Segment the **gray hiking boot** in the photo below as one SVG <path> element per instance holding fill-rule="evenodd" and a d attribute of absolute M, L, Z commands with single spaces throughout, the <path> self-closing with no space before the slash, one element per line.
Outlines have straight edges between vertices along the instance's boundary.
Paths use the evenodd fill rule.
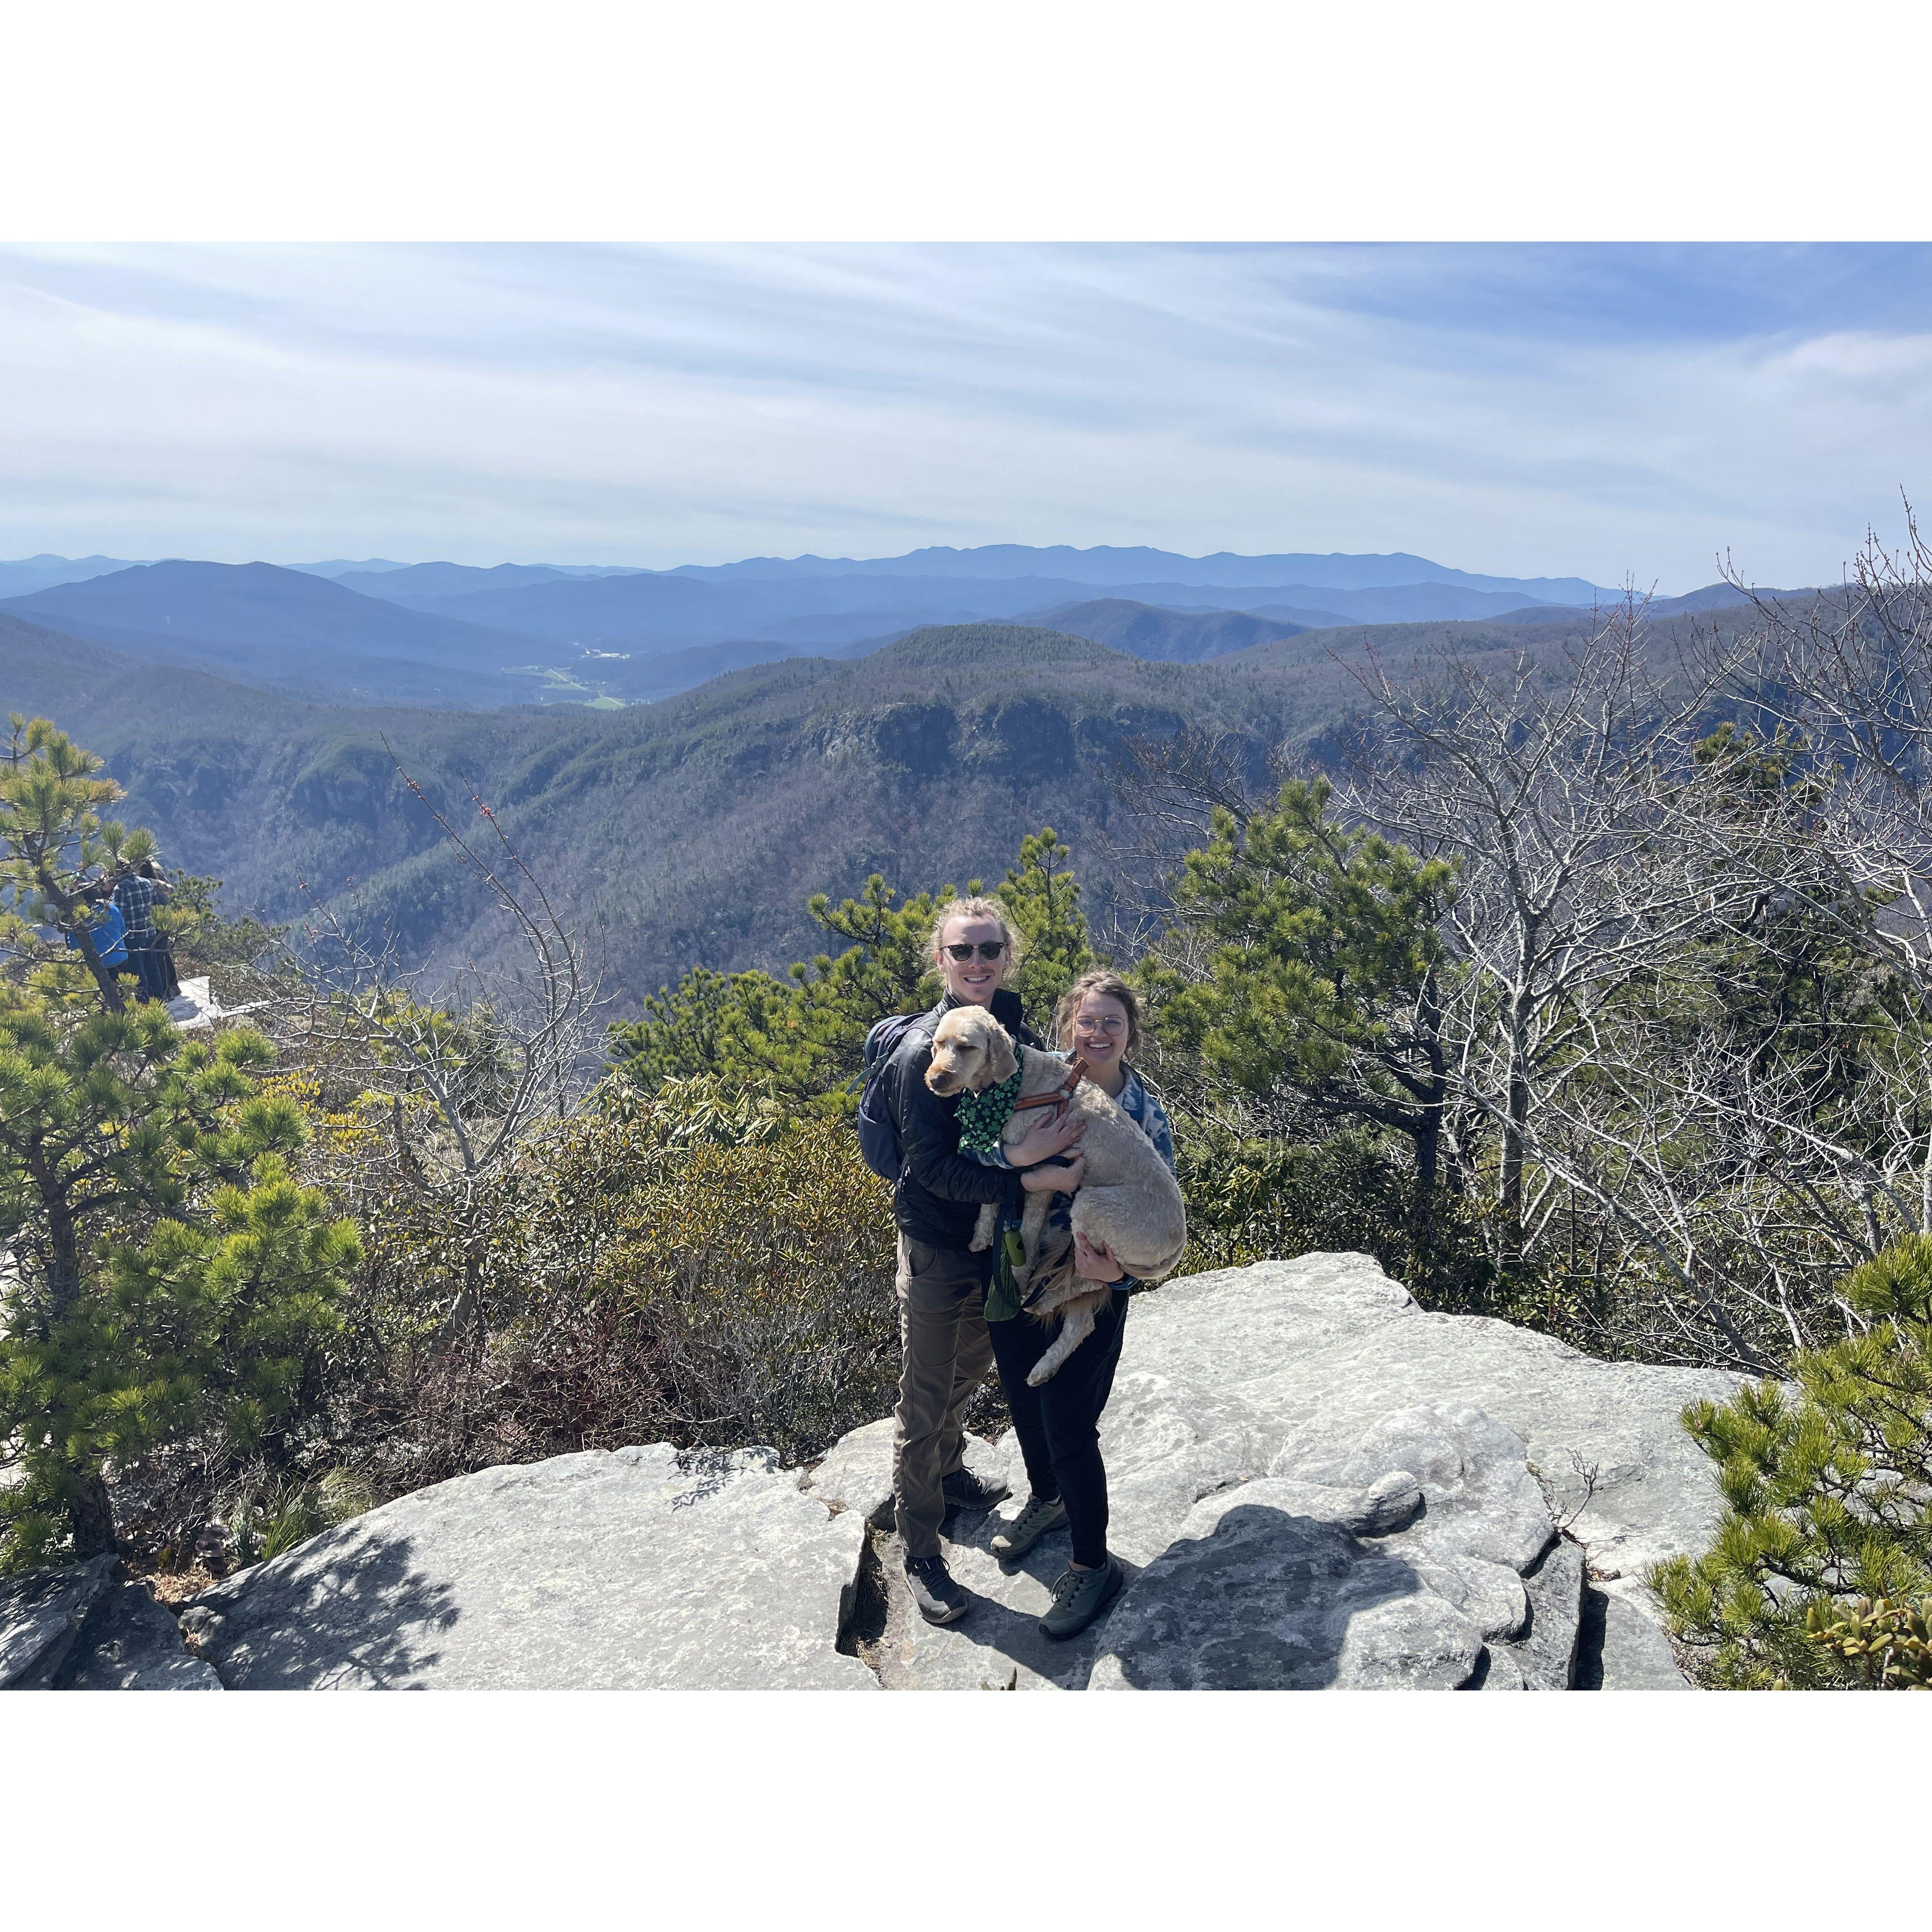
<path fill-rule="evenodd" d="M 1064 1502 L 1060 1498 L 1044 1498 L 1030 1497 L 1018 1516 L 996 1532 L 991 1539 L 990 1547 L 1002 1562 L 1014 1562 L 1028 1551 L 1045 1535 L 1066 1524 L 1067 1519 Z"/>
<path fill-rule="evenodd" d="M 927 1622 L 942 1626 L 957 1621 L 968 1613 L 972 1601 L 966 1592 L 951 1577 L 942 1556 L 936 1556 L 906 1562 L 905 1574 L 916 1605 Z"/>
<path fill-rule="evenodd" d="M 1010 1486 L 1003 1482 L 986 1482 L 962 1466 L 946 1476 L 942 1481 L 942 1493 L 947 1508 L 987 1512 L 1010 1493 Z"/>
<path fill-rule="evenodd" d="M 1118 1561 L 1109 1553 L 1103 1567 L 1079 1572 L 1070 1568 L 1054 1585 L 1053 1604 L 1037 1626 L 1044 1636 L 1057 1640 L 1069 1639 L 1087 1628 L 1125 1588 L 1126 1576 Z"/>

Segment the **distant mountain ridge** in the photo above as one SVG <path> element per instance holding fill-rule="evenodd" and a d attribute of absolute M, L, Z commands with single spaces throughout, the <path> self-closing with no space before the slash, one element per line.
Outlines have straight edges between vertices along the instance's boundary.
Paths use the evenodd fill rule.
<path fill-rule="evenodd" d="M 1372 589 L 1430 582 L 1509 593 L 1534 602 L 1586 604 L 1604 592 L 1582 578 L 1506 578 L 1462 572 L 1412 554 L 1280 554 L 1250 556 L 1223 551 L 1198 559 L 1148 547 L 992 545 L 962 549 L 934 545 L 885 560 L 757 557 L 719 566 L 681 566 L 671 574 L 718 580 L 834 575 L 982 578 L 1052 577 L 1070 582 L 1106 586 L 1159 581 L 1220 588 L 1261 584 L 1298 584 L 1337 589 Z"/>
<path fill-rule="evenodd" d="M 722 668 L 806 656 L 855 656 L 921 627 L 1036 621 L 1071 609 L 1112 645 L 1148 659 L 1196 662 L 1307 628 L 1496 619 L 1524 609 L 1568 610 L 1610 598 L 1580 578 L 1509 579 L 1454 570 L 1405 552 L 1372 556 L 1220 554 L 1197 560 L 1150 548 L 1006 546 L 923 549 L 893 560 L 754 559 L 730 565 L 643 572 L 620 566 L 335 560 L 304 568 L 179 560 L 115 568 L 115 559 L 37 557 L 3 566 L 33 586 L 0 598 L 0 610 L 102 644 L 316 701 L 487 707 L 524 702 L 620 703 L 662 698 Z"/>
<path fill-rule="evenodd" d="M 130 796 L 119 815 L 154 828 L 170 862 L 227 879 L 233 903 L 286 920 L 302 906 L 302 882 L 376 923 L 393 920 L 412 960 L 487 961 L 493 940 L 487 908 L 466 898 L 436 852 L 436 828 L 398 778 L 386 740 L 434 799 L 448 806 L 473 781 L 544 878 L 570 904 L 608 919 L 610 984 L 626 1007 L 688 964 L 783 966 L 823 943 L 804 908 L 812 890 L 856 891 L 875 868 L 907 887 L 998 872 L 1024 831 L 1051 823 L 1070 839 L 1100 917 L 1109 911 L 1104 836 L 1120 808 L 1112 781 L 1130 740 L 1169 736 L 1188 723 L 1225 735 L 1254 787 L 1267 787 L 1276 747 L 1317 767 L 1338 758 L 1365 698 L 1354 673 L 1373 659 L 1400 682 L 1426 652 L 1446 646 L 1502 670 L 1518 650 L 1556 654 L 1589 634 L 1592 613 L 1564 607 L 1538 622 L 1437 622 L 1316 629 L 1190 662 L 1128 653 L 1066 629 L 994 624 L 920 630 L 853 662 L 740 642 L 630 662 L 637 690 L 662 700 L 599 711 L 574 703 L 479 711 L 411 694 L 406 703 L 320 704 L 236 683 L 147 652 L 116 651 L 0 611 L 0 707 L 50 716 L 107 760 Z M 1666 617 L 1655 637 L 1660 668 L 1694 626 L 1734 630 L 1751 615 L 1739 602 Z M 1201 614 L 1090 610 L 1083 622 L 1203 622 Z M 482 673 L 446 674 L 472 708 Z"/>
<path fill-rule="evenodd" d="M 74 560 L 43 553 L 32 557 L 0 562 L 0 599 L 24 596 L 66 583 L 82 580 L 131 568 L 135 560 L 116 559 L 97 555 Z"/>
<path fill-rule="evenodd" d="M 1 611 L 112 648 L 214 671 L 266 688 L 322 698 L 358 694 L 365 701 L 403 698 L 448 706 L 517 703 L 530 691 L 495 675 L 530 656 L 528 641 L 359 596 L 324 579 L 262 563 L 237 566 L 172 561 L 128 568 L 0 602 Z"/>

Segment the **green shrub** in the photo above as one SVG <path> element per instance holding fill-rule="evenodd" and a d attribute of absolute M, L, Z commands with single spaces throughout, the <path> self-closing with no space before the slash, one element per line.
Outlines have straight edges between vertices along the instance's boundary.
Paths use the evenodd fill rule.
<path fill-rule="evenodd" d="M 1718 1464 L 1726 1510 L 1711 1550 L 1697 1559 L 1672 1558 L 1653 1575 L 1674 1630 L 1704 1681 L 1721 1688 L 1900 1688 L 1925 1677 L 1926 1606 L 1914 1602 L 1932 1593 L 1932 1235 L 1906 1237 L 1844 1280 L 1840 1296 L 1860 1331 L 1830 1347 L 1802 1352 L 1792 1363 L 1795 1388 L 1768 1381 L 1743 1388 L 1730 1402 L 1694 1404 L 1684 1417 L 1690 1432 Z"/>
<path fill-rule="evenodd" d="M 686 1446 L 770 1443 L 792 1458 L 809 1456 L 891 1406 L 898 1365 L 891 1192 L 864 1165 L 850 1126 L 815 1118 L 789 1120 L 765 1098 L 697 1078 L 668 1079 L 653 1094 L 614 1079 L 586 1111 L 526 1150 L 473 1214 L 493 1231 L 478 1278 L 484 1331 L 452 1339 L 442 1325 L 474 1250 L 406 1184 L 358 1201 L 370 1261 L 352 1319 L 364 1357 L 360 1379 L 338 1424 L 343 1458 L 377 1495 L 389 1495 L 491 1464 L 663 1438 Z"/>
<path fill-rule="evenodd" d="M 1471 1206 L 1441 1187 L 1420 1189 L 1411 1168 L 1378 1136 L 1352 1132 L 1306 1144 L 1244 1138 L 1181 1120 L 1176 1126 L 1177 1168 L 1189 1212 L 1190 1244 L 1179 1271 L 1186 1274 L 1320 1251 L 1366 1252 L 1426 1306 L 1448 1311 L 1510 1315 L 1519 1320 L 1532 1312 L 1525 1291 L 1486 1258 Z"/>
<path fill-rule="evenodd" d="M 652 1335 L 677 1434 L 687 1441 L 767 1443 L 793 1458 L 817 1454 L 845 1432 L 890 1408 L 898 1372 L 894 1233 L 889 1190 L 863 1164 L 853 1130 L 842 1124 L 808 1120 L 769 1138 L 735 1146 L 700 1144 L 638 1203 L 644 1212 L 603 1258 L 592 1292 L 610 1298 Z"/>

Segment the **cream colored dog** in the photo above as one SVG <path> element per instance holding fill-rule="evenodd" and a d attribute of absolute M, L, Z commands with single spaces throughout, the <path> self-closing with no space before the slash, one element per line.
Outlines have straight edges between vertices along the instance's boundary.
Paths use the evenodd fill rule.
<path fill-rule="evenodd" d="M 1074 1232 L 1109 1250 L 1126 1271 L 1144 1280 L 1162 1280 L 1178 1264 L 1186 1240 L 1186 1210 L 1175 1179 L 1146 1136 L 1115 1102 L 1090 1082 L 1082 1081 L 1067 1103 L 1087 1126 L 1074 1149 L 1086 1158 L 1085 1178 L 1073 1198 L 1070 1220 Z M 1048 1092 L 1064 1084 L 1067 1064 L 1046 1052 L 1017 1048 L 1004 1028 L 982 1007 L 962 1005 L 946 1015 L 935 1030 L 926 1084 L 938 1094 L 984 1091 L 1022 1071 L 1020 1097 Z M 1070 1247 L 1045 1279 L 1029 1312 L 1044 1323 L 1060 1316 L 1060 1334 L 1028 1377 L 1030 1386 L 1044 1383 L 1091 1333 L 1108 1290 L 1075 1274 Z M 1027 1195 L 1022 1230 L 1025 1258 L 1015 1275 L 1024 1294 L 1032 1277 L 1052 1194 L 1036 1191 Z M 1001 1134 L 1002 1145 L 1010 1150 L 1034 1126 L 1039 1109 L 1016 1110 Z M 997 1208 L 982 1206 L 971 1246 L 982 1251 L 992 1240 Z"/>

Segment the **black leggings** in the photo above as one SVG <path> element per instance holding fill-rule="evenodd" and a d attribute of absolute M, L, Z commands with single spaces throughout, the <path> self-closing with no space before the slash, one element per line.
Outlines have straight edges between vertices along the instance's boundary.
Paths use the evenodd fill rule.
<path fill-rule="evenodd" d="M 1025 1376 L 1052 1343 L 1058 1330 L 1025 1315 L 988 1324 L 993 1351 L 1034 1497 L 1060 1498 L 1066 1508 L 1074 1562 L 1095 1568 L 1106 1562 L 1108 1510 L 1106 1473 L 1098 1445 L 1097 1424 L 1108 1400 L 1122 1346 L 1127 1295 L 1116 1289 L 1096 1314 L 1094 1330 L 1044 1385 L 1029 1388 Z"/>

